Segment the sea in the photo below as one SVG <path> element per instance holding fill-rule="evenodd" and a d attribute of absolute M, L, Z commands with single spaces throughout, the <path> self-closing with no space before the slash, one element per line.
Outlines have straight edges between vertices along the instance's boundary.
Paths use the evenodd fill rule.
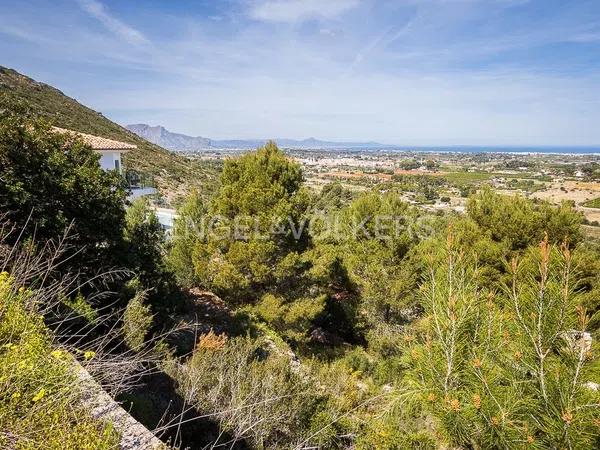
<path fill-rule="evenodd" d="M 522 154 L 552 154 L 575 155 L 595 155 L 600 156 L 600 146 L 596 147 L 588 147 L 574 146 L 568 147 L 564 146 L 530 146 L 526 147 L 516 146 L 405 146 L 385 146 L 387 147 L 371 148 L 339 148 L 335 149 L 329 148 L 324 148 L 320 150 L 335 150 L 351 152 L 419 152 L 446 153 L 499 153 Z"/>

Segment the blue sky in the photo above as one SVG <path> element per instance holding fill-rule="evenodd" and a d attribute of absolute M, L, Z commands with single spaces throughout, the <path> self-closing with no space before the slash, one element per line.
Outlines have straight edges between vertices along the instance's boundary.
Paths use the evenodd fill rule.
<path fill-rule="evenodd" d="M 600 145 L 600 0 L 296 0 L 148 1 L 70 0 L 40 1 L 3 0 L 0 18 L 0 63 L 50 84 L 122 124 L 143 122 L 163 125 L 173 131 L 216 138 L 317 138 L 339 140 L 368 140 L 409 145 Z"/>

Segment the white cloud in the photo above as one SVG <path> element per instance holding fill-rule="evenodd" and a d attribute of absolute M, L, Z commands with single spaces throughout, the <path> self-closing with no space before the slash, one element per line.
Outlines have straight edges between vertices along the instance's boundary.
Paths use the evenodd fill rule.
<path fill-rule="evenodd" d="M 99 92 L 95 96 L 95 105 L 123 124 L 142 121 L 159 123 L 175 131 L 215 138 L 305 138 L 309 136 L 333 140 L 368 140 L 407 145 L 587 145 L 600 143 L 600 133 L 594 125 L 600 118 L 600 96 L 597 92 L 598 77 L 573 79 L 520 73 L 481 72 L 473 74 L 455 73 L 440 73 L 427 76 L 409 73 L 392 76 L 354 74 L 350 77 L 292 81 L 275 77 L 247 76 L 242 79 L 224 76 L 220 85 L 202 83 L 182 85 L 172 83 L 159 90 L 152 87 L 143 87 L 132 93 L 128 87 L 108 98 Z"/>
<path fill-rule="evenodd" d="M 250 9 L 250 16 L 255 19 L 271 22 L 296 22 L 316 18 L 322 18 L 329 19 L 334 18 L 359 5 L 359 0 L 263 0 L 253 5 Z"/>
<path fill-rule="evenodd" d="M 593 41 L 598 30 L 596 22 L 582 19 L 578 11 L 542 22 L 545 26 L 515 26 L 507 36 L 496 20 L 486 23 L 485 34 L 477 26 L 473 35 L 469 30 L 487 16 L 487 5 L 472 11 L 470 6 L 455 14 L 453 8 L 441 8 L 443 0 L 423 0 L 429 7 L 378 10 L 371 1 L 360 15 L 351 10 L 338 20 L 323 20 L 313 26 L 267 26 L 246 20 L 250 6 L 292 4 L 295 13 L 285 15 L 276 8 L 270 12 L 281 20 L 303 20 L 307 17 L 336 17 L 324 0 L 321 9 L 315 13 L 316 2 L 285 2 L 274 0 L 229 0 L 248 7 L 235 10 L 217 23 L 211 18 L 158 17 L 166 29 L 177 30 L 170 36 L 152 39 L 152 45 L 123 45 L 123 32 L 97 33 L 79 11 L 63 11 L 46 6 L 44 13 L 32 16 L 10 7 L 0 18 L 0 51 L 6 64 L 53 85 L 122 123 L 142 122 L 159 123 L 175 131 L 214 138 L 315 137 L 334 140 L 375 140 L 392 143 L 437 144 L 589 144 L 600 143 L 600 71 L 596 65 L 584 66 L 585 71 L 569 70 L 554 60 L 547 66 L 520 56 L 525 50 L 568 39 Z M 95 0 L 76 0 L 82 4 L 96 5 L 94 18 L 114 15 Z M 506 60 L 515 49 L 518 58 Z M 149 39 L 155 27 L 147 26 Z M 388 5 L 401 0 L 388 0 Z"/>
<path fill-rule="evenodd" d="M 147 40 L 143 34 L 139 31 L 123 22 L 109 13 L 103 4 L 96 0 L 77 0 L 82 9 L 102 23 L 105 27 L 130 43 L 137 45 L 147 43 Z"/>

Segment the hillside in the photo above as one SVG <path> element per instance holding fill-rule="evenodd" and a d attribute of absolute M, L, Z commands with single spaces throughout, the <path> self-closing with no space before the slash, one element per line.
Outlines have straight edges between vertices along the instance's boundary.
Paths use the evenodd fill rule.
<path fill-rule="evenodd" d="M 176 202 L 190 188 L 195 187 L 204 192 L 214 189 L 217 173 L 217 168 L 207 163 L 190 160 L 151 143 L 108 119 L 100 113 L 93 110 L 66 95 L 56 88 L 34 80 L 14 70 L 0 66 L 0 94 L 21 100 L 27 104 L 35 114 L 47 119 L 55 126 L 127 142 L 134 143 L 139 148 L 126 154 L 125 163 L 126 167 L 152 176 L 157 186 L 167 201 Z"/>

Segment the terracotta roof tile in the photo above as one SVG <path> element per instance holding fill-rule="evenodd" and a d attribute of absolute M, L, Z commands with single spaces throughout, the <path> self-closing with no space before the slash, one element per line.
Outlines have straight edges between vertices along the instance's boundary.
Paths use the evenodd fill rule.
<path fill-rule="evenodd" d="M 59 133 L 66 134 L 71 134 L 81 138 L 86 144 L 90 145 L 92 149 L 99 151 L 107 150 L 106 151 L 116 150 L 125 151 L 137 148 L 136 145 L 101 137 L 65 129 L 57 127 L 53 127 L 53 130 Z"/>

